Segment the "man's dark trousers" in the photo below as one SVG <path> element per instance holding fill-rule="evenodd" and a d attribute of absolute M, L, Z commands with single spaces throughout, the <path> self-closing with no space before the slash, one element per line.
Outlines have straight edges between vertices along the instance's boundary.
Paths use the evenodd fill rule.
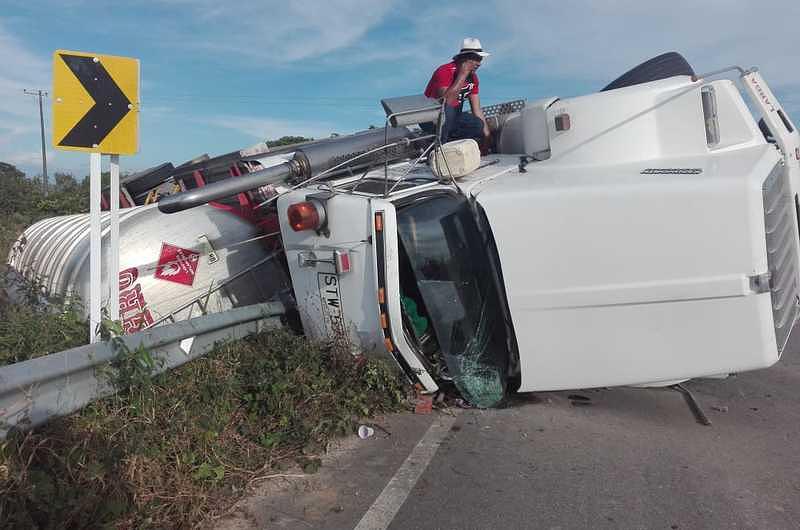
<path fill-rule="evenodd" d="M 453 107 L 449 105 L 445 105 L 445 117 L 440 136 L 442 143 L 455 140 L 471 138 L 480 142 L 483 137 L 483 122 L 471 113 L 463 112 L 460 106 Z M 421 127 L 425 132 L 432 133 L 434 129 L 434 123 L 421 124 Z"/>

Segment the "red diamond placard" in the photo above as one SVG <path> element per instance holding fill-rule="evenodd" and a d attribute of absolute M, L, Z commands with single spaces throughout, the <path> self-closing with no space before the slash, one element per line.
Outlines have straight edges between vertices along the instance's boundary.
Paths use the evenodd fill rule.
<path fill-rule="evenodd" d="M 193 284 L 200 256 L 199 252 L 189 249 L 179 247 L 163 242 L 157 268 L 155 274 L 156 278 L 189 286 Z"/>

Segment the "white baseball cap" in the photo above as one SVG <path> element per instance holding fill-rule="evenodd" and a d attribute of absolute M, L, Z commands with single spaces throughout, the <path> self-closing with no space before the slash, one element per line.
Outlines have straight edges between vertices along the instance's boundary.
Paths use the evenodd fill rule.
<path fill-rule="evenodd" d="M 468 37 L 463 39 L 460 51 L 457 53 L 455 57 L 465 54 L 470 54 L 468 53 L 476 54 L 482 57 L 486 57 L 490 55 L 490 53 L 483 50 L 480 40 L 476 38 L 472 37 Z"/>

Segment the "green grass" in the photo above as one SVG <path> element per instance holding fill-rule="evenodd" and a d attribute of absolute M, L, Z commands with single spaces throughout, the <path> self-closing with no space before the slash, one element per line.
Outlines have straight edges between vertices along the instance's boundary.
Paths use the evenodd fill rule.
<path fill-rule="evenodd" d="M 47 307 L 39 307 L 31 305 L 16 305 L 0 301 L 0 366 L 14 363 L 80 346 L 88 342 L 88 325 L 81 314 L 70 304 L 58 304 Z"/>
<path fill-rule="evenodd" d="M 222 513 L 260 477 L 273 474 L 294 463 L 311 473 L 319 466 L 319 458 L 331 437 L 352 432 L 359 418 L 402 408 L 406 395 L 396 373 L 377 361 L 338 354 L 281 330 L 226 344 L 207 356 L 152 379 L 129 367 L 141 360 L 141 352 L 127 352 L 113 370 L 115 379 L 126 383 L 119 394 L 92 404 L 76 415 L 54 421 L 31 433 L 16 433 L 0 446 L 0 525 L 11 528 L 95 528 L 104 526 L 128 528 L 187 528 Z"/>

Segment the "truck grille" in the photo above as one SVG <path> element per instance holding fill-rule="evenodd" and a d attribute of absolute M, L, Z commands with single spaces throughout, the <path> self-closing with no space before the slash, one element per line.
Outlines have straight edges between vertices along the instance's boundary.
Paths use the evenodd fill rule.
<path fill-rule="evenodd" d="M 793 218 L 795 211 L 788 180 L 788 175 L 782 166 L 777 166 L 763 183 L 763 196 L 766 236 L 766 243 L 774 324 L 779 356 L 781 354 L 788 340 L 791 331 L 798 317 L 800 294 L 798 287 L 798 256 L 796 251 L 797 235 Z"/>

